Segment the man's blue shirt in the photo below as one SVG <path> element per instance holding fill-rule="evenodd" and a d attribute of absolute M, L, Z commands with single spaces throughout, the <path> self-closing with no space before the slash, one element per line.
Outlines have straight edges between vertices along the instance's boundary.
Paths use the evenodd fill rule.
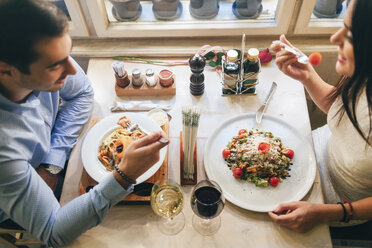
<path fill-rule="evenodd" d="M 43 92 L 35 91 L 30 94 L 24 103 L 19 104 L 12 102 L 0 94 L 0 222 L 9 218 L 27 230 L 34 236 L 51 246 L 56 247 L 65 245 L 73 240 L 87 229 L 100 223 L 103 217 L 110 207 L 118 202 L 129 192 L 124 190 L 114 178 L 112 174 L 86 194 L 75 199 L 62 207 L 58 203 L 51 190 L 35 170 L 42 163 L 52 164 L 63 167 L 71 149 L 75 144 L 78 135 L 82 127 L 87 121 L 93 105 L 93 90 L 87 77 L 77 63 L 71 59 L 77 69 L 77 74 L 68 76 L 64 85 L 58 92 Z"/>

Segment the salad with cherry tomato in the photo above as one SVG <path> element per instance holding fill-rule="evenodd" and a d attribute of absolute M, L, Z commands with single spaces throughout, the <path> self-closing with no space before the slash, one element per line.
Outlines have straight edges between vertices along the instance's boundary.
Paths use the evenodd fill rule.
<path fill-rule="evenodd" d="M 285 178 L 290 177 L 289 173 L 292 159 L 294 158 L 294 150 L 284 147 L 279 137 L 275 137 L 271 132 L 267 132 L 256 129 L 246 130 L 248 129 L 240 129 L 237 135 L 232 137 L 232 139 L 223 150 L 222 155 L 228 167 L 232 170 L 234 178 L 247 181 L 255 184 L 256 186 L 265 187 L 271 186 L 276 188 Z"/>

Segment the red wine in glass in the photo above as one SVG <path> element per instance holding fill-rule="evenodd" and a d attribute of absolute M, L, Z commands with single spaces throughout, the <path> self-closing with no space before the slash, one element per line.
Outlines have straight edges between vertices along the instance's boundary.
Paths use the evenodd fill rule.
<path fill-rule="evenodd" d="M 221 196 L 222 195 L 220 191 L 214 187 L 210 186 L 204 186 L 195 190 L 193 197 L 192 204 L 192 208 L 195 214 L 202 218 L 210 219 L 215 217 L 219 215 L 223 209 L 224 205 L 224 202 L 222 201 Z"/>
<path fill-rule="evenodd" d="M 199 182 L 194 188 L 192 193 L 191 202 L 191 206 L 194 213 L 192 220 L 192 224 L 195 230 L 202 235 L 207 236 L 215 234 L 219 229 L 221 225 L 221 219 L 219 215 L 223 210 L 225 201 L 222 190 L 218 183 L 212 180 L 205 179 Z"/>

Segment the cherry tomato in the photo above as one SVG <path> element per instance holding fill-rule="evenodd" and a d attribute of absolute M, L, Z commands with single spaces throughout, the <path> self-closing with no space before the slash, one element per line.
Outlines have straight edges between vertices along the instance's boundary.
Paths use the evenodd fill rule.
<path fill-rule="evenodd" d="M 282 153 L 288 157 L 288 158 L 293 159 L 294 155 L 294 151 L 290 149 L 285 149 Z"/>
<path fill-rule="evenodd" d="M 322 56 L 319 52 L 315 52 L 311 54 L 310 54 L 309 58 L 309 62 L 313 65 L 315 66 L 320 64 L 322 60 Z"/>
<path fill-rule="evenodd" d="M 227 148 L 223 150 L 222 153 L 223 157 L 226 158 L 231 154 L 231 153 L 230 149 Z"/>
<path fill-rule="evenodd" d="M 269 179 L 269 183 L 272 187 L 276 187 L 279 183 L 279 181 L 280 181 L 278 177 L 270 177 Z"/>
<path fill-rule="evenodd" d="M 267 153 L 270 149 L 271 146 L 269 146 L 271 145 L 265 142 L 261 142 L 258 146 L 258 150 L 262 152 L 263 153 Z"/>
<path fill-rule="evenodd" d="M 238 179 L 240 179 L 243 175 L 243 170 L 240 168 L 238 167 L 234 169 L 233 172 L 233 176 Z"/>
<path fill-rule="evenodd" d="M 246 129 L 241 129 L 240 131 L 239 129 L 238 135 L 241 135 L 247 132 Z"/>

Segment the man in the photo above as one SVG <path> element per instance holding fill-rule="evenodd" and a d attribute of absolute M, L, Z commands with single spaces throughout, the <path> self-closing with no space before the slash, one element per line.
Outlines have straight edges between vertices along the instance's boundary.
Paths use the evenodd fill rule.
<path fill-rule="evenodd" d="M 164 135 L 159 132 L 147 136 L 133 143 L 126 151 L 118 169 L 90 191 L 62 207 L 52 193 L 58 182 L 58 174 L 63 168 L 82 126 L 87 121 L 93 102 L 93 92 L 88 79 L 80 68 L 69 56 L 72 45 L 67 29 L 68 22 L 64 14 L 53 5 L 37 0 L 0 0 L 0 175 L 0 226 L 17 225 L 27 230 L 34 236 L 53 247 L 62 246 L 71 242 L 87 229 L 100 223 L 107 210 L 132 191 L 133 187 L 132 183 L 159 159 L 159 150 L 166 145 L 156 141 Z"/>

